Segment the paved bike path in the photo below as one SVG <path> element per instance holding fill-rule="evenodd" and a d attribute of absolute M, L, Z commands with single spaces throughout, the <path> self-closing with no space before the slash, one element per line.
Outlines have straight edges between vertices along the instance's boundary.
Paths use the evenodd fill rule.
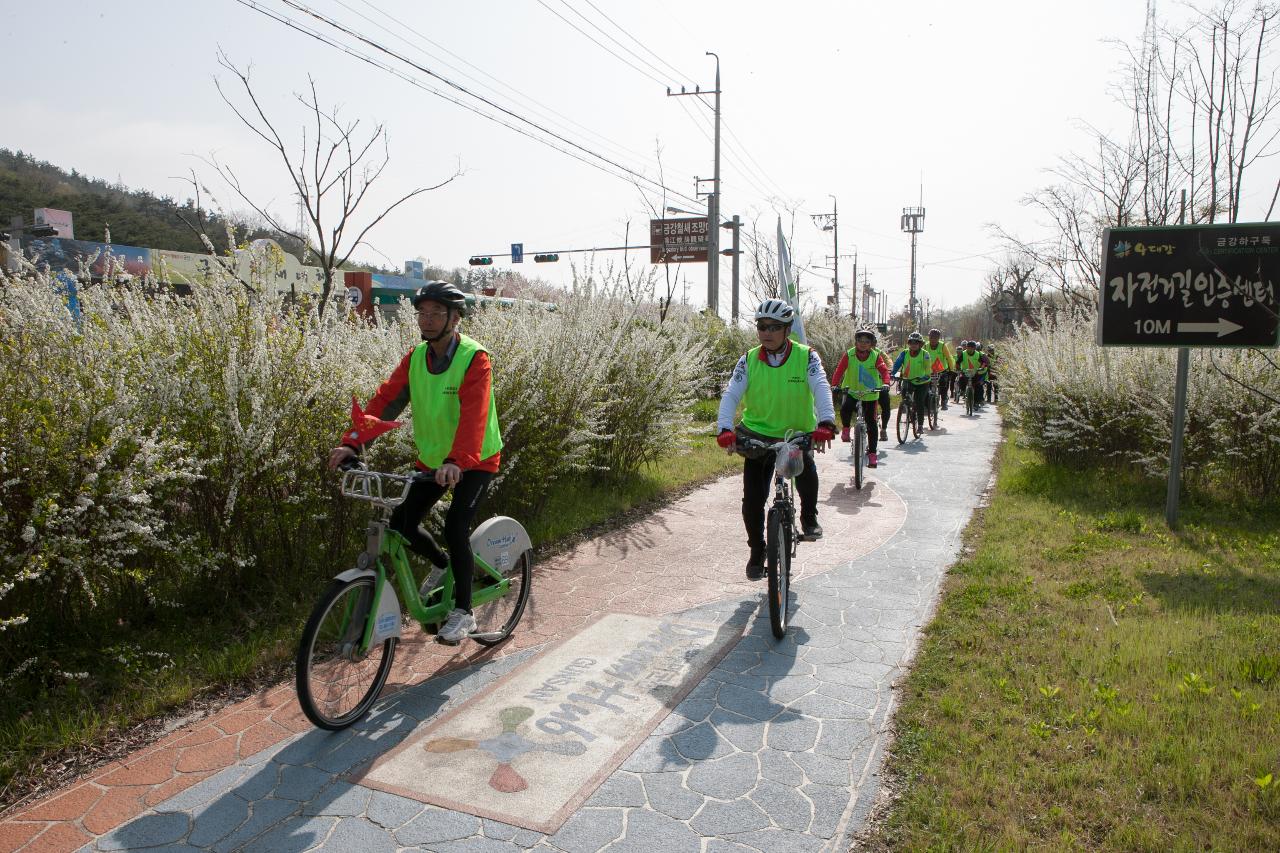
<path fill-rule="evenodd" d="M 402 644 L 390 685 L 396 687 L 361 725 L 338 735 L 312 730 L 300 716 L 288 683 L 230 707 L 0 822 L 0 850 L 241 849 L 260 850 L 728 850 L 841 849 L 843 836 L 862 819 L 873 795 L 894 680 L 905 665 L 977 497 L 989 478 L 991 457 L 999 438 L 998 416 L 990 409 L 971 419 L 951 409 L 938 432 L 889 451 L 862 491 L 852 489 L 847 444 L 819 458 L 824 540 L 799 547 L 791 632 L 783 642 L 773 640 L 762 598 L 764 586 L 742 577 L 745 550 L 737 512 L 741 481 L 733 476 L 699 489 L 666 509 L 537 567 L 531 608 L 511 641 L 495 653 L 468 644 L 458 653 L 418 638 Z M 414 745 L 455 713 L 499 713 L 485 704 L 494 690 L 550 657 L 557 644 L 588 636 L 602 613 L 713 627 L 733 635 L 717 663 L 692 674 L 672 712 L 659 714 L 651 733 L 644 727 L 543 833 L 513 810 L 508 819 L 481 817 L 355 782 L 371 763 Z M 519 758 L 529 788 L 550 787 L 555 765 Z"/>

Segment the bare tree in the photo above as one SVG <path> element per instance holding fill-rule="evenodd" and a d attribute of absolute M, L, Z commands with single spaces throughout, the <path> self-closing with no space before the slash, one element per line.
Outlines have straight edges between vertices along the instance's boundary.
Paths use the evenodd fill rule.
<path fill-rule="evenodd" d="M 287 143 L 265 112 L 251 84 L 249 69 L 241 71 L 219 50 L 218 61 L 239 83 L 249 107 L 240 107 L 224 89 L 221 80 L 214 79 L 220 96 L 241 122 L 273 149 L 284 165 L 305 213 L 305 228 L 283 222 L 252 196 L 232 167 L 213 158 L 208 161 L 246 204 L 276 231 L 297 241 L 315 254 L 324 273 L 319 311 L 323 311 L 333 290 L 334 272 L 346 264 L 371 230 L 399 206 L 418 195 L 442 187 L 461 174 L 460 168 L 436 185 L 414 188 L 374 214 L 366 214 L 362 209 L 371 188 L 383 174 L 390 160 L 385 127 L 381 123 L 362 131 L 360 120 L 349 121 L 341 117 L 339 108 L 321 107 L 314 79 L 308 76 L 308 94 L 294 94 L 309 116 L 296 148 Z"/>
<path fill-rule="evenodd" d="M 1152 24 L 1137 45 L 1125 45 L 1124 71 L 1116 95 L 1131 117 L 1127 136 L 1118 139 L 1090 126 L 1096 151 L 1065 156 L 1051 172 L 1057 181 L 1028 195 L 1023 203 L 1044 215 L 1048 235 L 1030 240 L 993 226 L 994 233 L 1016 254 L 1032 260 L 1042 285 L 1060 291 L 1069 302 L 1084 305 L 1093 303 L 1101 274 L 1102 235 L 1107 227 L 1172 224 L 1184 218 L 1180 193 L 1187 191 L 1186 222 L 1237 222 L 1248 196 L 1242 193 L 1258 162 L 1280 151 L 1280 89 L 1277 85 L 1274 51 L 1280 7 L 1273 3 L 1246 4 L 1240 0 L 1220 0 L 1209 10 L 1193 10 L 1192 20 L 1178 27 Z M 1263 218 L 1270 219 L 1280 193 L 1278 181 Z"/>

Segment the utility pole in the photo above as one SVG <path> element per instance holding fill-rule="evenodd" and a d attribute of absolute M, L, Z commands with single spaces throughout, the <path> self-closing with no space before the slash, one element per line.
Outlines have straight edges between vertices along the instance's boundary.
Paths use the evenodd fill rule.
<path fill-rule="evenodd" d="M 833 299 L 832 306 L 835 314 L 839 314 L 839 290 L 838 267 L 839 256 L 838 243 L 838 207 L 835 195 L 829 195 L 833 201 L 833 210 L 829 213 L 811 214 L 811 219 L 824 231 L 831 231 L 833 235 L 833 254 L 830 259 L 833 264 Z"/>
<path fill-rule="evenodd" d="M 720 61 L 718 55 L 709 51 L 704 54 L 714 57 L 716 61 L 715 89 L 708 93 L 703 93 L 697 85 L 691 93 L 682 86 L 680 93 L 674 93 L 668 86 L 667 97 L 680 96 L 714 94 L 714 168 L 712 182 L 713 188 L 707 199 L 708 237 L 708 290 L 707 299 L 708 309 L 711 313 L 718 314 L 719 267 L 720 187 L 720 126 L 721 106 Z"/>
<path fill-rule="evenodd" d="M 724 223 L 721 227 L 732 230 L 732 248 L 722 253 L 732 258 L 731 291 L 731 321 L 736 325 L 739 318 L 739 296 L 740 250 L 740 233 L 741 223 L 739 215 L 734 215 L 731 221 Z"/>
<path fill-rule="evenodd" d="M 924 206 L 904 208 L 901 220 L 901 231 L 911 234 L 911 266 L 909 303 L 910 323 L 914 326 L 919 325 L 916 291 L 917 279 L 916 253 L 917 249 L 917 234 L 923 232 L 923 223 L 925 216 L 925 210 Z"/>

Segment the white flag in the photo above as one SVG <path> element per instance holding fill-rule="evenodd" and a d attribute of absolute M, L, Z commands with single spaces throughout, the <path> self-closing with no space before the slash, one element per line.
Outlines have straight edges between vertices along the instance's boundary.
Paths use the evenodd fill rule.
<path fill-rule="evenodd" d="M 777 227 L 778 256 L 779 268 L 779 281 L 781 296 L 792 305 L 795 312 L 791 337 L 801 344 L 807 344 L 800 308 L 800 303 L 797 288 L 791 274 L 791 260 L 779 217 Z"/>

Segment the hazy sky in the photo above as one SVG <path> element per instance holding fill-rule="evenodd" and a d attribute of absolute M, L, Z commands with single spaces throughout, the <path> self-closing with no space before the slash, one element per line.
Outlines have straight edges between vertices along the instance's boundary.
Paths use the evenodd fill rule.
<path fill-rule="evenodd" d="M 796 205 L 794 257 L 821 266 L 832 244 L 808 217 L 839 203 L 841 255 L 857 251 L 860 268 L 898 304 L 905 303 L 909 279 L 909 241 L 898 229 L 902 207 L 923 201 L 928 213 L 919 243 L 919 291 L 936 304 L 953 306 L 975 300 L 997 249 L 987 223 L 1034 235 L 1038 224 L 1019 198 L 1049 180 L 1044 171 L 1060 156 L 1088 144 L 1079 121 L 1123 132 L 1126 120 L 1108 92 L 1122 55 L 1109 40 L 1133 41 L 1142 33 L 1146 3 L 1135 0 L 924 2 L 616 2 L 604 0 L 480 0 L 444 3 L 433 0 L 312 0 L 308 5 L 430 69 L 631 168 L 657 178 L 656 147 L 669 188 L 691 196 L 694 176 L 711 176 L 710 111 L 695 98 L 668 98 L 664 87 L 714 83 L 714 50 L 722 61 L 724 136 L 722 214 L 755 219 L 771 234 L 776 210 Z M 373 231 L 365 257 L 392 265 L 420 255 L 444 267 L 523 241 L 526 251 L 620 245 L 630 221 L 632 244 L 647 242 L 648 211 L 636 186 L 570 158 L 269 19 L 236 1 L 63 0 L 52 7 L 29 3 L 10 7 L 0 19 L 0 42 L 8 85 L 0 143 L 69 169 L 184 199 L 190 194 L 180 177 L 195 167 L 230 210 L 244 208 L 199 158 L 214 155 L 233 166 L 270 208 L 292 221 L 294 202 L 278 159 L 236 120 L 214 89 L 217 48 L 251 71 L 261 101 L 289 138 L 300 140 L 303 118 L 291 97 L 314 76 L 323 104 L 341 104 L 344 116 L 387 125 L 392 161 L 382 182 L 383 196 L 445 178 L 460 164 L 464 174 L 446 187 L 409 202 Z M 690 301 L 705 301 L 706 268 L 687 264 Z M 525 272 L 566 282 L 566 257 L 558 265 L 525 263 Z M 831 286 L 819 273 L 801 278 L 808 296 L 823 299 Z M 438 89 L 445 86 L 361 44 L 364 51 Z M 657 79 L 651 79 L 587 39 L 554 11 Z M 280 0 L 255 0 L 261 7 L 304 21 Z M 645 66 L 591 26 L 595 24 L 660 70 Z M 853 259 L 841 259 L 841 285 L 847 299 Z M 722 310 L 728 312 L 728 262 L 722 264 Z M 312 19 L 307 24 L 340 41 L 352 41 Z M 453 92 L 487 113 L 494 110 Z"/>

